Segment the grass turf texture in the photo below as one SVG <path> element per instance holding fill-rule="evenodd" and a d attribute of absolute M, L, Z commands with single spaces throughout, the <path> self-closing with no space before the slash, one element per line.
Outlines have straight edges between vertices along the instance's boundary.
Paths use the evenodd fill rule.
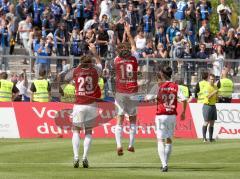
<path fill-rule="evenodd" d="M 123 179 L 134 178 L 138 179 L 155 178 L 206 178 L 239 178 L 240 174 L 240 144 L 238 140 L 220 140 L 215 143 L 209 143 L 205 144 L 198 140 L 191 140 L 175 139 L 173 148 L 173 152 L 169 164 L 169 173 L 164 173 L 160 172 L 160 163 L 157 152 L 156 140 L 152 139 L 138 139 L 136 142 L 136 153 L 130 153 L 126 150 L 127 146 L 127 140 L 124 140 L 124 156 L 118 157 L 116 153 L 114 139 L 97 139 L 93 140 L 92 147 L 88 158 L 90 166 L 89 169 L 80 168 L 76 169 L 72 167 L 72 148 L 70 139 L 0 139 L 0 179 L 21 178 L 28 179 L 42 178 L 85 178 L 83 179 L 91 178 L 95 179 L 104 178 L 114 178 Z M 80 157 L 82 153 L 83 141 L 81 138 L 80 153 Z"/>

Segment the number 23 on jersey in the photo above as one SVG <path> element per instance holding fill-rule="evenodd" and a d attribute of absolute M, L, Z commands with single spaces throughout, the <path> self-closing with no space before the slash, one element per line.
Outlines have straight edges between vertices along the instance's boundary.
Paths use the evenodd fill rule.
<path fill-rule="evenodd" d="M 77 79 L 78 85 L 78 93 L 81 93 L 78 95 L 81 95 L 85 92 L 92 92 L 93 90 L 93 78 L 91 76 L 81 77 L 83 76 L 77 78 L 79 79 Z"/>

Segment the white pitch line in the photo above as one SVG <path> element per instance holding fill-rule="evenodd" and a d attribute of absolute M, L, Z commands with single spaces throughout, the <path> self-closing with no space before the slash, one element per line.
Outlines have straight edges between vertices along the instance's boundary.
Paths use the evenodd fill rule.
<path fill-rule="evenodd" d="M 13 162 L 0 162 L 0 165 L 68 165 L 73 163 L 64 163 L 58 162 L 53 163 L 51 162 L 47 163 L 35 162 L 25 162 L 21 163 Z M 214 163 L 169 163 L 172 165 L 219 165 L 240 165 L 240 163 L 222 163 L 216 162 Z M 91 163 L 91 165 L 160 165 L 160 161 L 159 163 Z"/>

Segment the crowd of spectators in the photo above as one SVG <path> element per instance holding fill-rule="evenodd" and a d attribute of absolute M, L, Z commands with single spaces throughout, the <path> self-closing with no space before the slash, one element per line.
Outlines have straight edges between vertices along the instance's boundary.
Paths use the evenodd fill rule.
<path fill-rule="evenodd" d="M 139 58 L 156 58 L 163 59 L 167 58 L 202 59 L 212 59 L 209 63 L 201 62 L 183 62 L 182 66 L 185 72 L 188 71 L 196 72 L 202 68 L 211 68 L 216 76 L 219 77 L 221 71 L 224 66 L 232 71 L 233 76 L 238 74 L 238 63 L 223 63 L 224 59 L 240 59 L 240 28 L 232 28 L 231 17 L 232 9 L 225 2 L 225 0 L 220 0 L 217 9 L 212 8 L 211 1 L 203 0 L 196 1 L 192 0 L 118 0 L 111 1 L 107 0 L 52 0 L 44 3 L 40 0 L 18 0 L 17 4 L 13 4 L 10 0 L 0 0 L 0 40 L 3 55 L 14 54 L 14 47 L 16 43 L 20 43 L 25 49 L 29 56 L 41 56 L 41 58 L 32 59 L 32 72 L 38 73 L 39 69 L 44 69 L 50 74 L 50 59 L 43 56 L 57 56 L 56 67 L 57 74 L 63 72 L 63 62 L 66 63 L 64 56 L 71 56 L 78 57 L 88 52 L 88 45 L 91 43 L 95 44 L 101 57 L 106 60 L 113 60 L 116 55 L 115 50 L 118 43 L 128 41 L 124 26 L 128 23 L 132 35 L 136 44 L 136 56 Z M 210 29 L 210 24 L 211 14 L 216 10 L 219 16 L 219 32 L 214 36 Z M 7 58 L 0 58 L 0 68 L 5 70 L 9 69 Z M 190 73 L 187 74 L 187 84 L 191 84 Z M 176 72 L 179 65 L 176 61 L 174 65 Z M 79 62 L 76 57 L 73 65 L 76 66 Z M 157 61 L 151 61 L 150 66 L 154 66 Z M 140 66 L 145 64 L 144 59 L 143 62 L 139 62 Z M 24 59 L 23 63 L 31 63 Z"/>

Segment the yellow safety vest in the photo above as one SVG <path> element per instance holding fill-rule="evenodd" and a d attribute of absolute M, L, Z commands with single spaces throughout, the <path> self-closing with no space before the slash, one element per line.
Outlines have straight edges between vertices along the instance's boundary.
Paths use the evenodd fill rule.
<path fill-rule="evenodd" d="M 179 85 L 180 91 L 183 93 L 184 97 L 188 99 L 189 97 L 189 91 L 188 87 L 181 85 Z"/>
<path fill-rule="evenodd" d="M 0 90 L 0 102 L 7 102 L 12 101 L 12 95 L 13 83 L 7 80 L 1 79 L 3 80 L 0 80 L 1 85 Z"/>
<path fill-rule="evenodd" d="M 72 103 L 70 102 L 75 102 L 75 86 L 71 84 L 64 84 L 62 85 L 61 86 L 62 90 L 63 89 L 64 96 L 61 97 L 61 102 Z"/>
<path fill-rule="evenodd" d="M 48 85 L 48 81 L 44 79 L 40 80 L 35 80 L 34 83 L 36 90 L 36 91 L 33 96 L 33 101 L 40 102 L 49 102 L 49 98 Z"/>
<path fill-rule="evenodd" d="M 98 83 L 99 86 L 101 91 L 101 99 L 105 98 L 104 97 L 104 82 L 103 78 L 99 78 Z"/>
<path fill-rule="evenodd" d="M 209 85 L 209 82 L 205 80 L 203 80 L 199 82 L 199 86 L 200 90 L 198 94 L 197 93 L 198 97 L 197 103 L 204 103 L 204 96 L 205 96 L 204 92 L 204 88 L 208 85 Z"/>
<path fill-rule="evenodd" d="M 220 82 L 221 85 L 219 91 L 219 96 L 231 98 L 232 96 L 233 88 L 233 84 L 232 80 L 231 80 L 227 78 L 223 78 L 225 79 L 221 79 Z"/>
<path fill-rule="evenodd" d="M 213 86 L 209 84 L 203 89 L 204 93 L 204 104 L 213 105 L 215 105 L 217 103 L 217 99 L 218 95 L 217 93 L 214 95 L 209 99 L 208 98 L 209 95 L 216 90 L 218 90 L 217 86 L 215 85 Z"/>

